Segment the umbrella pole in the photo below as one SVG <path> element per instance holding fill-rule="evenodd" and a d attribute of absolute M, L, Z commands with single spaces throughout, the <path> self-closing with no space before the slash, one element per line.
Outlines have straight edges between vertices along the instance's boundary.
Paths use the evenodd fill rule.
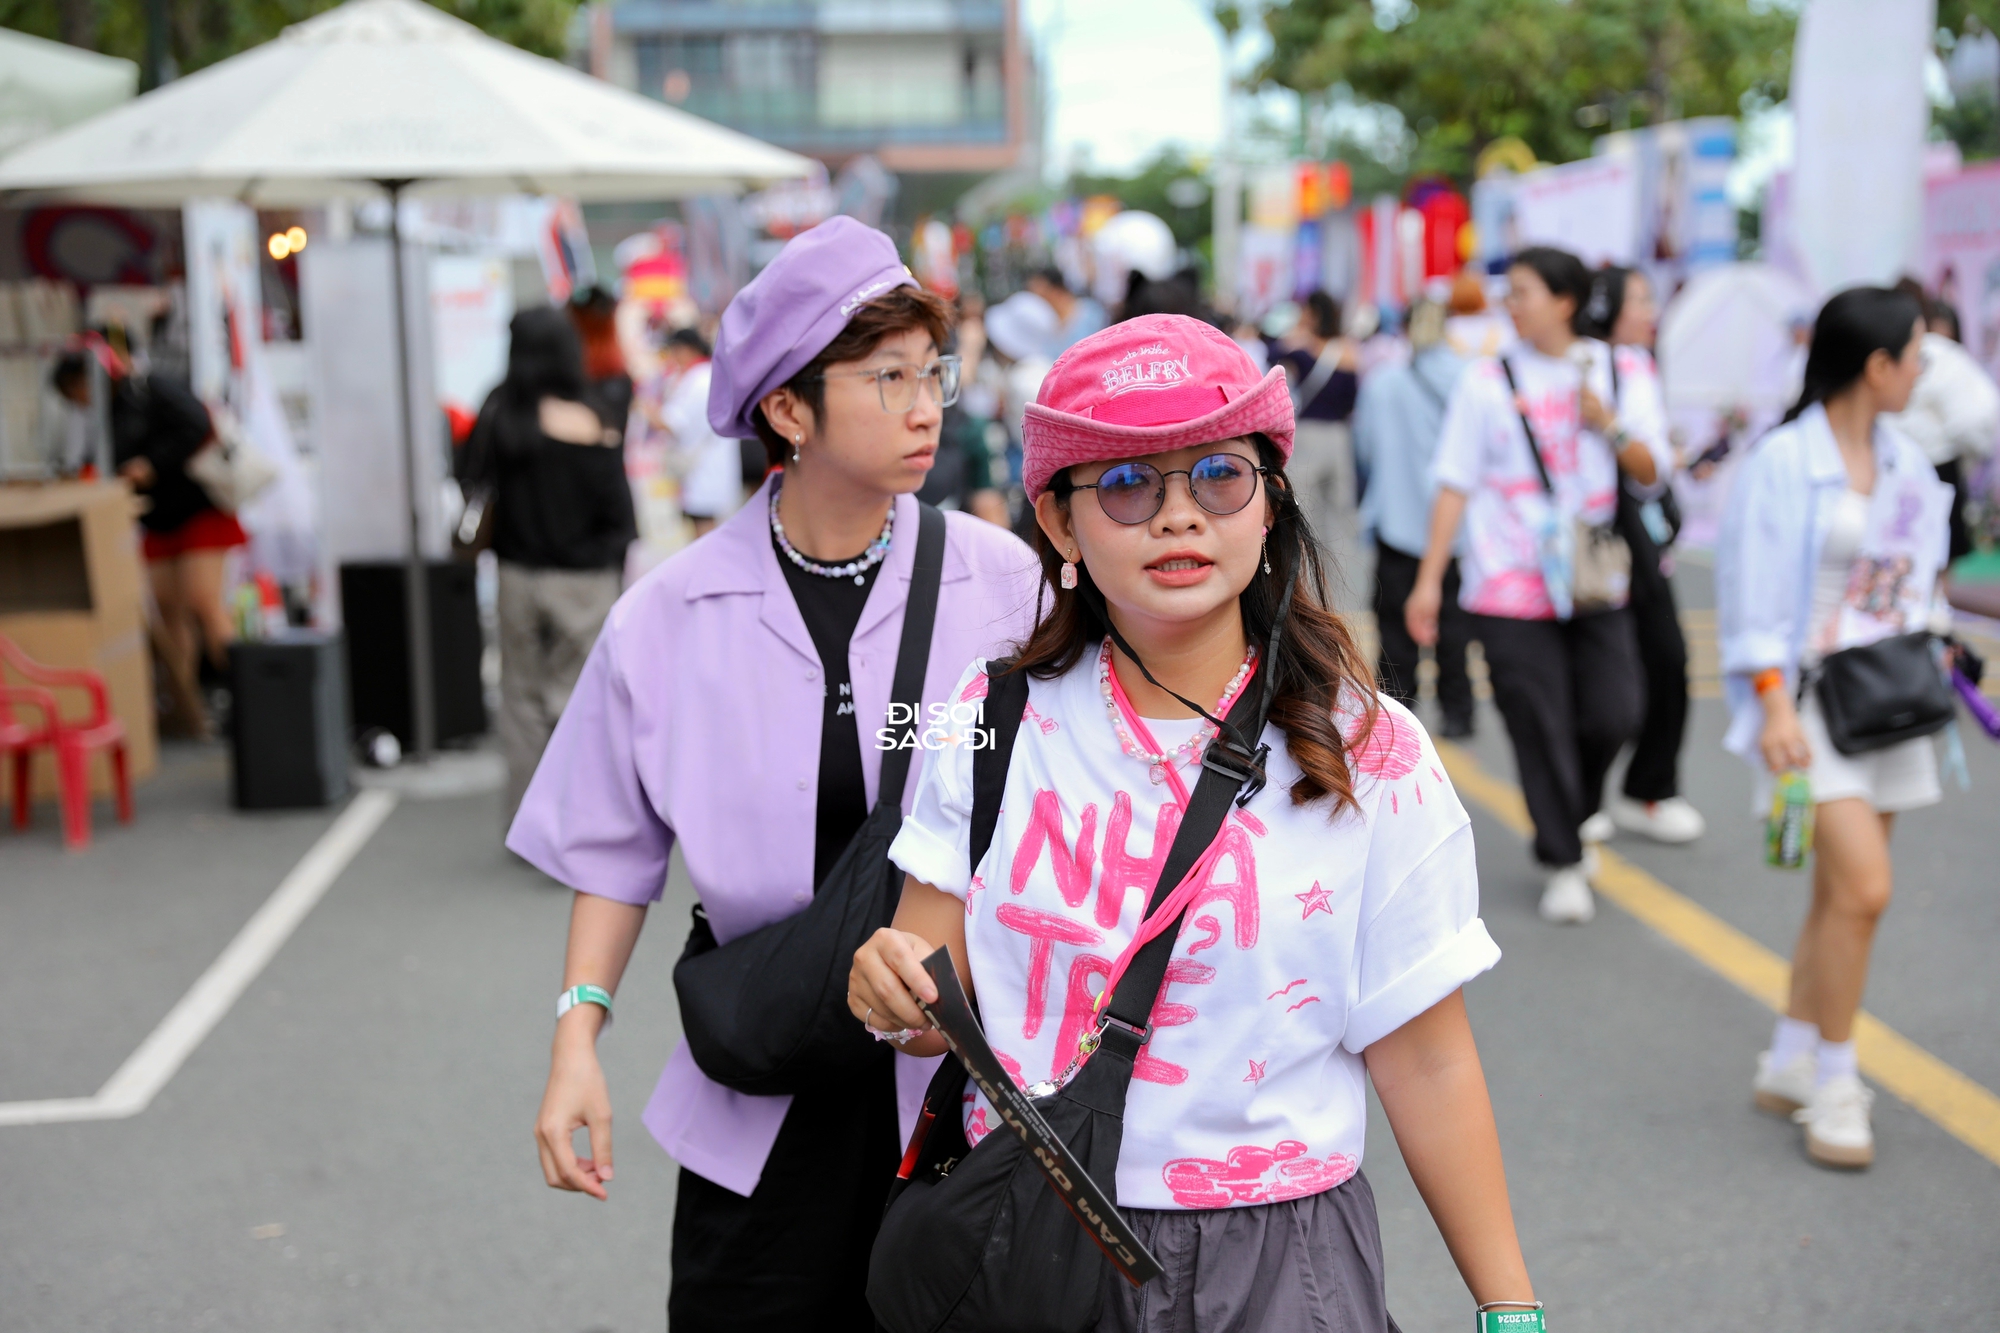
<path fill-rule="evenodd" d="M 405 597 L 413 747 L 418 763 L 431 761 L 436 747 L 436 711 L 427 571 L 421 543 L 422 501 L 412 411 L 403 249 L 400 228 L 400 195 L 409 180 L 379 181 L 388 194 L 390 207 L 389 233 L 393 281 L 399 421 L 401 426 L 404 478 L 407 501 L 407 536 Z"/>

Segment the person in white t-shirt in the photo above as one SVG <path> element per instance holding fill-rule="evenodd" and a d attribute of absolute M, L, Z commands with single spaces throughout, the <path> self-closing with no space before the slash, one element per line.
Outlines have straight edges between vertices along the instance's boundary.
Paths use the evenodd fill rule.
<path fill-rule="evenodd" d="M 848 996 L 853 1015 L 915 1054 L 945 1050 L 912 997 L 937 998 L 919 960 L 947 945 L 993 1045 L 1022 1085 L 1066 1082 L 1089 1057 L 1103 1002 L 1146 935 L 1179 927 L 1126 1099 L 1114 1199 L 1167 1272 L 1142 1289 L 1107 1280 L 1101 1331 L 1222 1327 L 1252 1333 L 1320 1327 L 1381 1333 L 1388 1329 L 1379 1230 L 1362 1163 L 1367 1087 L 1373 1080 L 1412 1173 L 1476 1301 L 1530 1304 L 1534 1297 L 1516 1237 L 1492 1112 L 1459 991 L 1499 958 L 1480 917 L 1471 826 L 1427 736 L 1410 711 L 1376 695 L 1370 667 L 1332 603 L 1286 476 L 1294 420 L 1282 370 L 1262 376 L 1228 335 L 1183 315 L 1148 315 L 1079 341 L 1056 362 L 1025 418 L 1024 486 L 1034 505 L 1050 603 L 1009 667 L 978 659 L 961 675 L 954 699 L 985 700 L 998 670 L 1026 673 L 1026 700 L 989 849 L 972 863 L 973 746 L 935 752 L 890 857 L 909 874 L 897 918 L 857 953 Z M 1147 908 L 1212 737 L 1240 699 L 1253 716 L 1266 673 L 1274 681 L 1261 788 L 1228 815 L 1206 854 L 1150 917 Z M 1000 1123 L 977 1092 L 959 1109 L 974 1144 Z"/>
<path fill-rule="evenodd" d="M 1476 361 L 1455 384 L 1433 463 L 1436 489 L 1427 548 L 1405 611 L 1406 626 L 1420 645 L 1435 643 L 1444 572 L 1459 537 L 1460 601 L 1484 650 L 1496 703 L 1508 728 L 1534 833 L 1534 855 L 1547 874 L 1539 912 L 1550 922 L 1582 923 L 1595 914 L 1580 828 L 1598 809 L 1609 764 L 1643 724 L 1643 675 L 1625 591 L 1611 577 L 1599 580 L 1600 601 L 1580 608 L 1572 594 L 1580 542 L 1615 551 L 1625 540 L 1603 532 L 1614 521 L 1622 472 L 1641 488 L 1654 488 L 1671 474 L 1672 456 L 1657 384 L 1633 349 L 1614 349 L 1575 333 L 1590 289 L 1589 272 L 1574 255 L 1533 246 L 1516 256 L 1508 271 L 1507 310 L 1521 341 L 1500 356 Z M 1613 357 L 1617 357 L 1619 392 L 1612 385 Z"/>
<path fill-rule="evenodd" d="M 739 509 L 743 498 L 741 451 L 738 442 L 715 433 L 707 414 L 712 372 L 711 348 L 695 329 L 681 329 L 668 336 L 665 355 L 680 371 L 663 405 L 662 423 L 671 435 L 674 453 L 681 476 L 681 508 L 698 538 Z"/>

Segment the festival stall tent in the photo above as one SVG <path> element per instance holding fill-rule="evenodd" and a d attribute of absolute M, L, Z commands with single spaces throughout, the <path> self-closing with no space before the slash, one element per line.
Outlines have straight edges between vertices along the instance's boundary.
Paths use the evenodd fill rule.
<path fill-rule="evenodd" d="M 353 0 L 285 31 L 276 39 L 0 159 L 0 196 L 32 191 L 125 206 L 176 205 L 191 199 L 220 196 L 258 207 L 312 206 L 336 199 L 388 199 L 405 507 L 407 511 L 407 614 L 416 753 L 428 758 L 436 735 L 422 543 L 425 518 L 411 414 L 432 409 L 412 401 L 401 232 L 404 199 L 539 193 L 585 200 L 643 200 L 729 192 L 808 174 L 810 161 L 504 44 L 418 0 Z"/>

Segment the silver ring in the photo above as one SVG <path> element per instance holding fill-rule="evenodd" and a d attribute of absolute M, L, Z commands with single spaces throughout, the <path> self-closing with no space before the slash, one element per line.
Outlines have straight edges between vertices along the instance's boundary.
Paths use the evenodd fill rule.
<path fill-rule="evenodd" d="M 873 1026 L 869 1022 L 869 1017 L 872 1016 L 872 1006 L 867 1007 L 863 1019 L 864 1025 Z"/>

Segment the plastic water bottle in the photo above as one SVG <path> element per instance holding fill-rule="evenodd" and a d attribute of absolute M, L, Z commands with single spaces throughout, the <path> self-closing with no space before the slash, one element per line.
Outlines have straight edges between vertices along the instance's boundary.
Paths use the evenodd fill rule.
<path fill-rule="evenodd" d="M 1777 777 L 1767 824 L 1766 860 L 1770 866 L 1794 870 L 1802 868 L 1813 836 L 1813 802 L 1810 781 L 1803 771 L 1789 770 Z"/>

